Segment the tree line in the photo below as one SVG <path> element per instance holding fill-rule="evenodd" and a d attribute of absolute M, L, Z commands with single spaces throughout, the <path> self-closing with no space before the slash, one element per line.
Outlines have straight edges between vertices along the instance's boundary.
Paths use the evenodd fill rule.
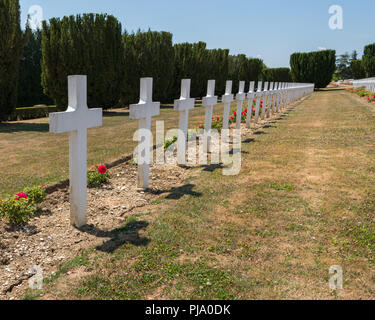
<path fill-rule="evenodd" d="M 88 106 L 102 108 L 121 107 L 137 102 L 139 98 L 139 78 L 144 77 L 154 77 L 154 99 L 166 103 L 180 96 L 180 79 L 192 78 L 191 97 L 201 97 L 205 95 L 207 80 L 216 78 L 216 94 L 221 95 L 225 92 L 225 80 L 232 79 L 234 85 L 233 92 L 238 91 L 238 81 L 249 80 L 291 81 L 290 70 L 286 68 L 268 69 L 261 59 L 250 58 L 243 54 L 231 55 L 228 49 L 208 49 L 205 42 L 173 44 L 172 33 L 151 31 L 130 33 L 123 32 L 121 23 L 113 16 L 105 14 L 85 14 L 51 19 L 42 23 L 42 29 L 32 32 L 28 26 L 23 32 L 20 25 L 20 9 L 18 0 L 0 0 L 0 26 L 3 31 L 0 36 L 0 119 L 5 120 L 15 107 L 32 106 L 36 104 L 56 104 L 61 111 L 67 107 L 67 76 L 73 74 L 86 74 L 88 78 Z"/>

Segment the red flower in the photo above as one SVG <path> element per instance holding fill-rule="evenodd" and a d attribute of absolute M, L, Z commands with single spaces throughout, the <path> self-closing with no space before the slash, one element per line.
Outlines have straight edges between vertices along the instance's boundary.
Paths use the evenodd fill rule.
<path fill-rule="evenodd" d="M 255 112 L 257 110 L 253 108 L 252 111 Z"/>
<path fill-rule="evenodd" d="M 219 115 L 218 117 L 217 115 L 216 120 L 219 121 L 220 119 Z"/>
<path fill-rule="evenodd" d="M 98 167 L 98 172 L 101 174 L 105 174 L 107 171 L 107 167 L 104 165 L 102 165 Z"/>
<path fill-rule="evenodd" d="M 202 125 L 198 125 L 200 126 L 197 128 L 202 129 Z"/>
<path fill-rule="evenodd" d="M 244 111 L 246 114 L 248 111 L 247 107 Z"/>
<path fill-rule="evenodd" d="M 236 117 L 237 113 L 236 110 L 234 113 L 233 111 L 233 115 L 235 115 Z"/>
<path fill-rule="evenodd" d="M 230 119 L 233 120 L 235 118 L 232 116 L 230 116 Z"/>
<path fill-rule="evenodd" d="M 28 199 L 28 198 L 27 194 L 26 194 L 22 192 L 21 192 L 17 194 L 16 200 L 19 200 L 21 198 Z"/>

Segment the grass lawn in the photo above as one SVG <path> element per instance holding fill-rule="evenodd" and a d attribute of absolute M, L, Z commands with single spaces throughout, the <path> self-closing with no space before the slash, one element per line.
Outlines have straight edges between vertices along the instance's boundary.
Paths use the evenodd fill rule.
<path fill-rule="evenodd" d="M 175 199 L 160 198 L 147 208 L 143 214 L 130 217 L 118 231 L 128 233 L 140 232 L 135 226 L 144 220 L 149 225 L 140 235 L 150 240 L 144 245 L 128 243 L 112 253 L 103 253 L 94 249 L 63 266 L 60 277 L 45 285 L 44 298 L 93 299 L 373 299 L 375 295 L 375 219 L 375 176 L 374 155 L 375 121 L 374 110 L 343 91 L 318 91 L 285 116 L 265 127 L 243 143 L 243 167 L 239 176 L 223 176 L 220 168 L 195 169 L 197 174 L 185 182 L 194 186 L 194 192 Z M 121 150 L 131 149 L 124 141 L 130 141 L 130 137 L 119 139 L 116 134 L 126 127 L 126 117 L 106 119 L 106 127 L 90 134 L 90 156 L 93 161 L 114 155 Z M 331 291 L 328 286 L 329 268 L 334 265 L 342 266 L 344 273 L 344 290 Z M 115 137 L 111 151 L 97 150 L 102 158 L 93 159 L 96 138 L 102 147 L 108 139 L 104 135 Z M 56 143 L 56 149 L 50 148 L 63 154 L 67 147 Z M 77 278 L 77 273 L 84 265 L 85 275 Z M 111 131 L 107 121 L 119 122 Z M 168 118 L 171 110 L 165 110 L 162 115 Z M 54 138 L 46 134 L 51 145 Z M 42 145 L 37 144 L 40 153 Z"/>
<path fill-rule="evenodd" d="M 24 187 L 51 183 L 67 179 L 69 175 L 69 134 L 49 134 L 49 118 L 0 124 L 0 169 L 2 173 L 0 180 L 0 199 L 6 195 L 21 191 Z M 127 111 L 108 113 L 104 116 L 103 127 L 88 129 L 88 166 L 95 164 L 109 162 L 117 159 L 124 155 L 131 154 L 137 144 L 133 140 L 133 136 L 138 127 L 138 122 L 130 119 Z M 178 115 L 171 106 L 164 106 L 161 111 L 161 115 L 153 119 L 157 120 L 165 120 L 165 129 L 178 128 Z M 204 116 L 204 108 L 198 107 L 190 113 L 190 127 L 195 127 L 203 122 Z M 214 115 L 222 115 L 223 106 L 219 104 L 215 108 Z M 155 120 L 152 125 L 155 127 Z"/>

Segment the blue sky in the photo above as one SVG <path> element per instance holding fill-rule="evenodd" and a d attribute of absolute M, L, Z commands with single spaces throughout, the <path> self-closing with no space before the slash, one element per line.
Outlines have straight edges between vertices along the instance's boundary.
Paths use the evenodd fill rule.
<path fill-rule="evenodd" d="M 207 43 L 208 48 L 228 48 L 232 54 L 243 53 L 252 57 L 261 57 L 268 67 L 280 67 L 289 66 L 289 60 L 290 54 L 297 51 L 302 52 L 314 51 L 320 48 L 335 49 L 339 54 L 356 49 L 362 55 L 364 45 L 375 42 L 375 21 L 374 17 L 375 0 L 269 0 L 265 1 L 257 0 L 127 0 L 66 0 L 62 1 L 52 0 L 20 0 L 22 15 L 22 22 L 26 22 L 26 16 L 31 5 L 38 5 L 43 8 L 43 18 L 47 19 L 66 15 L 91 12 L 112 14 L 120 20 L 124 28 L 129 31 L 140 29 L 165 30 L 173 33 L 175 43 L 203 41 Z M 327 11 L 331 5 L 341 5 L 344 13 L 344 23 L 343 30 L 331 30 L 328 25 L 330 15 Z"/>

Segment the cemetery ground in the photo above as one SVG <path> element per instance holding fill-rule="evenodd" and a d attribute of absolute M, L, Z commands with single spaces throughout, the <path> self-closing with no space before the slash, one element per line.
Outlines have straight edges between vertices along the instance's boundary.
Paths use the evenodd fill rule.
<path fill-rule="evenodd" d="M 220 166 L 202 166 L 183 168 L 172 166 L 151 168 L 151 192 L 138 192 L 135 187 L 136 167 L 128 162 L 112 168 L 111 186 L 89 191 L 88 225 L 79 231 L 69 226 L 69 207 L 67 190 L 61 190 L 49 196 L 43 207 L 45 213 L 22 232 L 13 232 L 4 226 L 0 242 L 1 258 L 9 245 L 18 251 L 17 259 L 29 253 L 22 240 L 33 239 L 40 252 L 41 261 L 29 261 L 34 264 L 41 263 L 47 271 L 58 267 L 57 272 L 46 277 L 43 290 L 35 291 L 27 290 L 27 274 L 20 279 L 8 280 L 7 266 L 3 264 L 0 285 L 9 280 L 0 298 L 55 299 L 341 299 L 373 299 L 375 287 L 375 231 L 374 227 L 375 191 L 374 143 L 375 133 L 375 107 L 342 90 L 327 90 L 318 92 L 295 104 L 282 116 L 274 117 L 252 132 L 244 131 L 241 175 L 223 177 Z M 10 149 L 7 155 L 2 154 L 3 174 L 8 179 L 29 177 L 28 186 L 41 171 L 48 171 L 47 175 L 38 177 L 36 182 L 53 181 L 67 176 L 67 137 L 49 136 L 32 126 L 30 132 L 18 132 L 6 139 Z M 103 121 L 107 127 L 89 130 L 89 164 L 105 159 L 111 159 L 133 150 L 132 134 L 137 126 L 125 117 L 108 117 Z M 328 288 L 329 268 L 334 265 L 342 266 L 344 273 L 344 290 L 333 291 Z M 163 110 L 162 116 L 168 119 L 168 126 L 175 127 L 177 117 L 173 110 Z M 15 180 L 14 184 L 2 182 L 9 192 L 19 188 L 23 182 Z M 191 114 L 197 125 L 203 115 L 198 108 Z M 30 164 L 18 160 L 21 153 Z M 19 168 L 10 169 L 9 161 Z M 29 268 L 20 263 L 20 269 Z M 48 131 L 47 123 L 42 131 Z M 11 158 L 18 151 L 18 157 Z"/>

